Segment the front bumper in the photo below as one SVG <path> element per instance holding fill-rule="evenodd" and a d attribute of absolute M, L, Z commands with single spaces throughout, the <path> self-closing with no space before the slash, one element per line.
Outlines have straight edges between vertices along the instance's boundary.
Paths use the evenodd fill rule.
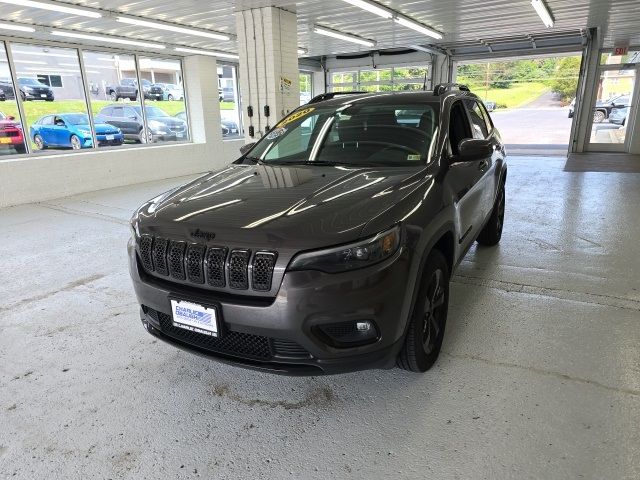
<path fill-rule="evenodd" d="M 54 95 L 51 93 L 42 94 L 38 93 L 28 92 L 23 92 L 24 94 L 25 100 L 45 100 L 50 101 L 54 100 Z"/>
<path fill-rule="evenodd" d="M 149 333 L 177 347 L 224 361 L 251 368 L 291 374 L 328 374 L 373 368 L 392 368 L 402 346 L 407 319 L 400 318 L 407 295 L 410 260 L 409 252 L 404 248 L 389 260 L 376 265 L 355 271 L 338 274 L 329 274 L 313 271 L 286 272 L 276 298 L 233 295 L 176 284 L 147 275 L 140 265 L 132 241 L 129 245 L 130 270 L 137 298 L 142 307 L 141 316 L 143 324 Z M 209 342 L 210 338 L 171 327 L 171 298 L 217 306 L 223 335 L 230 342 L 243 335 L 251 342 L 269 341 L 270 353 L 253 354 L 221 347 L 215 342 Z M 367 345 L 339 348 L 329 345 L 317 333 L 316 326 L 337 322 L 362 320 L 374 322 L 378 332 L 377 340 Z"/>

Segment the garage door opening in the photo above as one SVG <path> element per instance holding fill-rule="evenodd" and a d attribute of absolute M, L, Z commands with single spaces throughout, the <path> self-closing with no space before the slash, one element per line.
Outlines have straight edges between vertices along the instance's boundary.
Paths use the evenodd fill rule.
<path fill-rule="evenodd" d="M 481 97 L 492 113 L 492 117 L 510 153 L 557 155 L 567 155 L 569 145 L 573 113 L 582 55 L 576 53 L 559 56 L 530 57 L 462 62 L 457 63 L 456 81 L 468 85 L 474 93 Z"/>

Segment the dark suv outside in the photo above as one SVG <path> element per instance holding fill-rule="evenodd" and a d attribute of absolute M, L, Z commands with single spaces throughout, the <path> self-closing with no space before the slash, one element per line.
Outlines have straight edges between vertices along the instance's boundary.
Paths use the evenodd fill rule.
<path fill-rule="evenodd" d="M 24 77 L 18 77 L 18 83 L 21 97 L 23 101 L 35 100 L 54 101 L 54 94 L 51 88 L 34 78 Z"/>
<path fill-rule="evenodd" d="M 96 117 L 96 122 L 111 124 L 122 131 L 126 140 L 131 140 L 142 143 L 149 143 L 163 141 L 183 141 L 188 139 L 188 131 L 187 124 L 184 120 L 170 116 L 158 107 L 152 106 L 145 106 L 145 113 L 147 117 L 148 132 L 144 127 L 144 122 L 142 114 L 142 108 L 138 105 L 129 105 L 120 103 L 103 107 Z"/>
<path fill-rule="evenodd" d="M 149 333 L 180 348 L 236 364 L 283 373 L 316 374 L 398 366 L 411 371 L 427 371 L 438 357 L 445 329 L 451 274 L 474 242 L 489 246 L 500 242 L 504 217 L 506 169 L 504 145 L 482 102 L 465 87 L 445 84 L 430 92 L 324 94 L 290 114 L 232 164 L 151 199 L 134 212 L 129 247 L 130 271 L 141 308 L 141 321 Z"/>

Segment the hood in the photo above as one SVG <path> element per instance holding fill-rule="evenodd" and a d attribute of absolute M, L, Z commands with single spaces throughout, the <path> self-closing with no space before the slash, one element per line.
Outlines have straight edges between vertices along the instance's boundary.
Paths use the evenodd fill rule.
<path fill-rule="evenodd" d="M 263 247 L 307 249 L 348 242 L 358 239 L 363 228 L 368 221 L 384 212 L 410 193 L 420 182 L 422 169 L 414 167 L 362 168 L 323 166 L 299 166 L 295 167 L 231 165 L 225 169 L 205 175 L 186 185 L 153 199 L 137 211 L 140 232 L 187 239 L 196 229 L 215 235 L 215 242 L 248 247 L 254 245 Z M 389 218 L 389 227 L 397 220 Z"/>
<path fill-rule="evenodd" d="M 168 116 L 166 117 L 149 117 L 148 120 L 154 120 L 159 122 L 165 125 L 170 128 L 186 128 L 186 123 L 179 119 L 173 118 Z"/>

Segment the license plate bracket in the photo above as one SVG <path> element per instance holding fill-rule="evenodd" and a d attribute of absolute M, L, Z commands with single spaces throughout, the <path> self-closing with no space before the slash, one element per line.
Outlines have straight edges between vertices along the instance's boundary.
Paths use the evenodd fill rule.
<path fill-rule="evenodd" d="M 217 338 L 221 337 L 221 326 L 219 308 L 213 305 L 206 305 L 188 300 L 174 298 L 170 299 L 171 307 L 172 325 L 177 328 L 194 332 Z"/>

